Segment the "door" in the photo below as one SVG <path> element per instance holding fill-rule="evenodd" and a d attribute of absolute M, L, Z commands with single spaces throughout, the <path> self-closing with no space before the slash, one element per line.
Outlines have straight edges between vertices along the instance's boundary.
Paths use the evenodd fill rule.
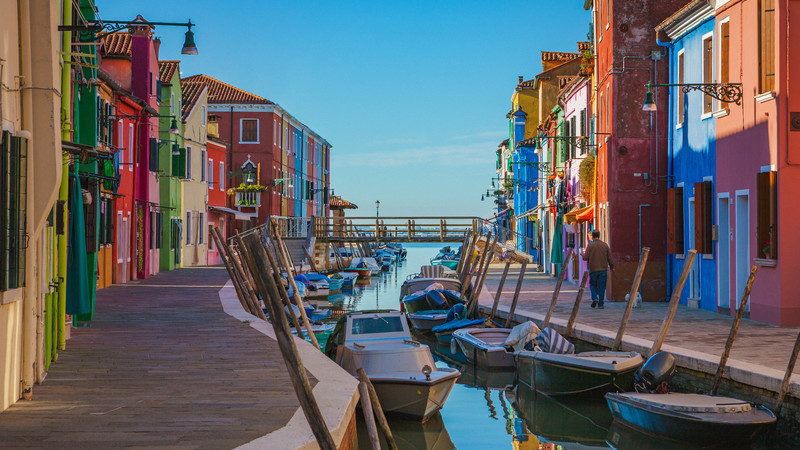
<path fill-rule="evenodd" d="M 688 249 L 696 249 L 695 236 L 695 198 L 691 197 L 688 201 L 688 210 L 686 226 L 686 235 L 685 240 Z M 699 260 L 703 258 L 700 253 L 695 259 L 689 273 L 689 298 L 699 300 L 701 297 L 699 266 Z"/>
<path fill-rule="evenodd" d="M 749 201 L 749 191 L 738 191 L 736 195 L 735 228 L 735 255 L 736 277 L 736 289 L 735 308 L 737 309 L 746 285 L 750 270 L 750 224 Z M 749 310 L 749 301 L 746 310 Z"/>
<path fill-rule="evenodd" d="M 717 269 L 718 279 L 718 307 L 723 308 L 730 308 L 730 274 L 731 270 L 730 263 L 730 245 L 731 237 L 729 196 L 725 195 L 726 196 L 718 198 L 718 234 L 717 245 L 718 265 Z"/>
<path fill-rule="evenodd" d="M 123 238 L 120 244 L 122 247 L 122 282 L 125 283 L 129 280 L 129 266 L 130 258 L 129 254 L 130 250 L 130 241 L 129 218 L 123 218 L 122 223 L 122 228 Z"/>

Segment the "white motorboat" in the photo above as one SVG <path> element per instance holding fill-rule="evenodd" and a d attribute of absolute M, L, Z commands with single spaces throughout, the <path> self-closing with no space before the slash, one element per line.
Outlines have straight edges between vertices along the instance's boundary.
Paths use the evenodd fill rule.
<path fill-rule="evenodd" d="M 351 261 L 349 269 L 365 268 L 369 268 L 371 276 L 375 276 L 379 274 L 381 270 L 381 266 L 375 258 L 369 257 L 354 257 Z"/>
<path fill-rule="evenodd" d="M 481 367 L 492 369 L 504 369 L 516 367 L 513 349 L 506 348 L 504 344 L 512 329 L 504 328 L 463 328 L 453 332 L 453 338 L 464 354 L 468 363 Z"/>
<path fill-rule="evenodd" d="M 430 331 L 435 327 L 443 324 L 446 322 L 447 314 L 447 310 L 424 310 L 413 313 L 409 313 L 407 316 L 413 328 L 420 331 Z"/>
<path fill-rule="evenodd" d="M 384 411 L 413 417 L 425 421 L 441 409 L 460 373 L 457 369 L 436 367 L 432 354 L 428 346 L 411 339 L 405 314 L 396 311 L 388 312 L 354 313 L 343 317 L 328 342 L 326 354 L 334 356 L 337 363 L 354 376 L 358 368 L 363 368 L 374 385 Z"/>

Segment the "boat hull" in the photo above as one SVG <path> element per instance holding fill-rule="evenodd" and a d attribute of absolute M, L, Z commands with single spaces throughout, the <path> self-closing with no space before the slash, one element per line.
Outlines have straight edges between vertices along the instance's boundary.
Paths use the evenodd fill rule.
<path fill-rule="evenodd" d="M 608 393 L 606 399 L 614 419 L 645 433 L 700 445 L 741 444 L 752 440 L 776 421 L 774 414 L 763 406 L 753 406 L 751 411 L 727 413 L 719 412 L 697 413 L 688 413 L 669 410 L 655 406 L 641 403 L 618 394 Z"/>
<path fill-rule="evenodd" d="M 458 331 L 454 334 L 454 338 L 464 354 L 468 363 L 480 367 L 484 367 L 490 369 L 511 369 L 516 367 L 516 363 L 513 352 L 509 352 L 501 345 L 495 345 L 505 341 L 511 331 L 507 329 L 468 329 L 463 331 Z M 487 335 L 492 337 L 487 339 Z"/>
<path fill-rule="evenodd" d="M 442 313 L 438 314 L 408 314 L 407 316 L 413 329 L 419 331 L 430 331 L 436 326 L 444 324 L 446 320 L 446 310 Z"/>
<path fill-rule="evenodd" d="M 583 364 L 582 358 L 571 355 L 555 355 L 543 352 L 520 352 L 516 355 L 517 369 L 520 383 L 539 392 L 553 396 L 580 395 L 592 395 L 601 396 L 608 392 L 615 392 L 632 390 L 635 371 L 643 364 L 639 355 L 636 364 L 631 363 L 621 368 L 589 367 Z M 620 358 L 631 354 L 620 352 L 596 352 L 600 353 L 619 354 Z M 562 361 L 553 361 L 553 357 L 558 357 Z"/>
<path fill-rule="evenodd" d="M 440 410 L 443 406 L 452 389 L 460 373 L 455 371 L 431 381 L 394 379 L 388 378 L 371 378 L 384 412 L 411 417 L 424 422 Z"/>
<path fill-rule="evenodd" d="M 433 265 L 442 265 L 452 270 L 456 270 L 458 266 L 459 262 L 459 260 L 432 260 L 431 263 Z"/>

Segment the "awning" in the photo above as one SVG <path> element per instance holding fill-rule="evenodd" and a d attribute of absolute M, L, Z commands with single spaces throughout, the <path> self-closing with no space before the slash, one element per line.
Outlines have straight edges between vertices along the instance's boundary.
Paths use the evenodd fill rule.
<path fill-rule="evenodd" d="M 209 205 L 208 208 L 209 210 L 224 214 L 233 215 L 237 221 L 238 220 L 248 221 L 253 218 L 257 217 L 257 213 L 248 213 L 225 207 L 215 206 Z"/>
<path fill-rule="evenodd" d="M 512 208 L 507 208 L 503 210 L 486 219 L 488 222 L 488 220 L 492 220 L 504 214 L 510 210 Z"/>
<path fill-rule="evenodd" d="M 515 217 L 518 220 L 527 217 L 534 214 L 539 210 L 549 206 L 549 203 L 542 203 L 528 210 L 524 213 Z"/>
<path fill-rule="evenodd" d="M 582 208 L 577 207 L 568 212 L 564 215 L 564 219 L 567 224 L 581 223 L 593 219 L 593 212 L 594 206 L 590 205 Z"/>

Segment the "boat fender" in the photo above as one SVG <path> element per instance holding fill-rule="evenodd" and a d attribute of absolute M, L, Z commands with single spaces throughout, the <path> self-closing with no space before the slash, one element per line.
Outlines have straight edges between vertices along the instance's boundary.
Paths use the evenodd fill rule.
<path fill-rule="evenodd" d="M 431 367 L 429 365 L 425 365 L 424 367 L 423 365 L 422 371 L 426 378 L 426 381 L 430 381 L 431 379 L 430 374 L 431 376 L 432 371 Z"/>
<path fill-rule="evenodd" d="M 668 352 L 662 351 L 655 354 L 648 359 L 636 373 L 634 381 L 634 386 L 637 392 L 665 393 L 669 383 L 676 373 L 676 361 L 674 356 Z"/>

